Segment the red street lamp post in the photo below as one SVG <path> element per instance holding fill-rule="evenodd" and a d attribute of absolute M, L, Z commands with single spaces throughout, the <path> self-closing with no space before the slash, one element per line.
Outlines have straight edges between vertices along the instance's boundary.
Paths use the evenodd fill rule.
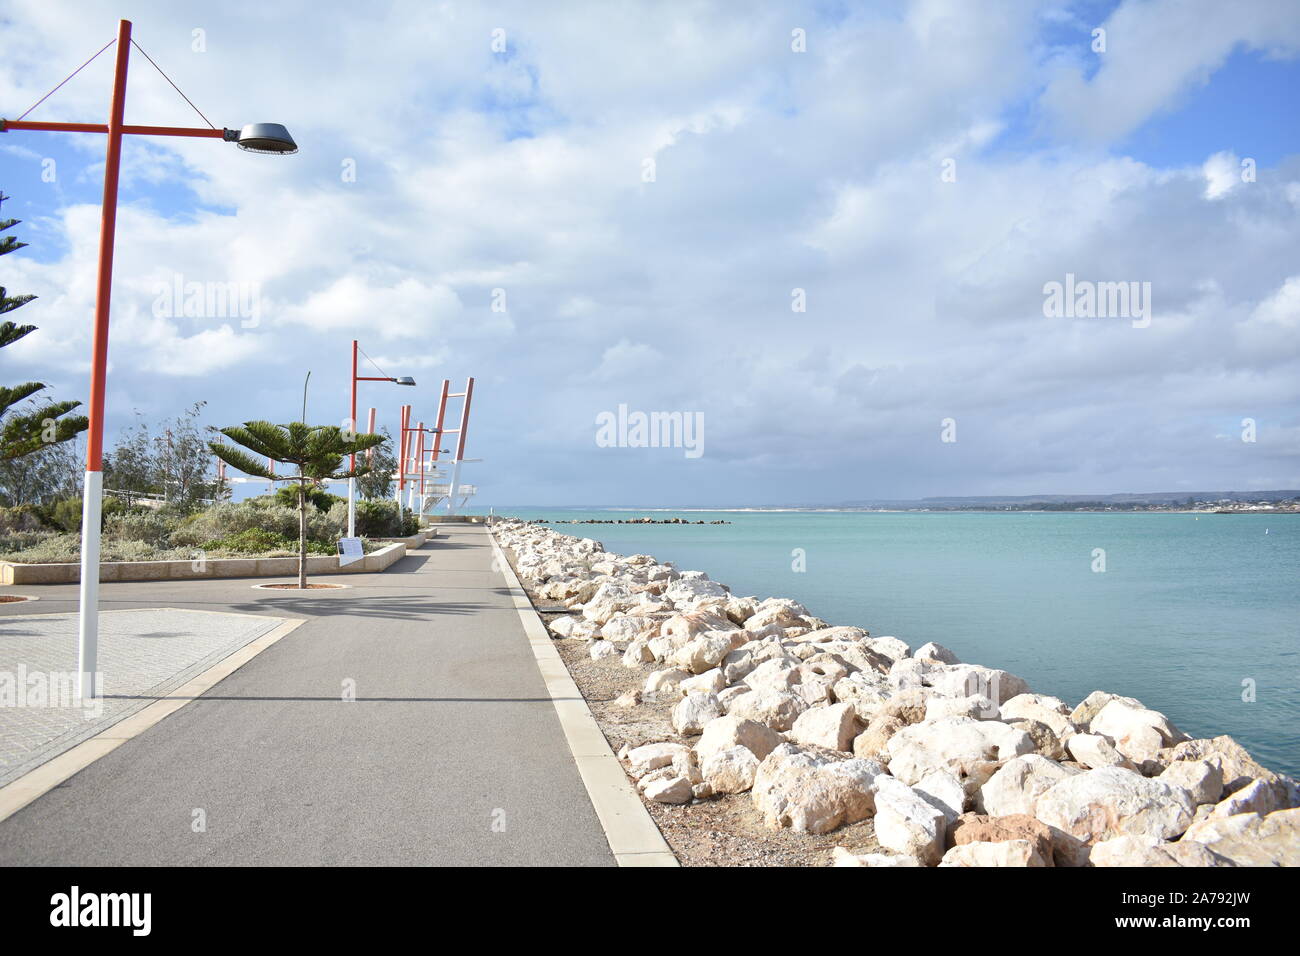
<path fill-rule="evenodd" d="M 108 124 L 62 123 L 0 120 L 0 133 L 15 130 L 106 133 L 107 141 L 93 338 L 92 366 L 88 412 L 87 455 L 83 502 L 77 694 L 83 699 L 97 696 L 97 631 L 102 493 L 102 454 L 112 272 L 122 137 L 128 134 L 213 138 L 233 142 L 248 151 L 287 154 L 297 152 L 297 146 L 285 128 L 277 124 L 251 124 L 238 133 L 231 129 L 130 126 L 123 123 L 132 26 L 128 20 L 121 20 L 118 28 L 114 80 Z"/>
<path fill-rule="evenodd" d="M 408 376 L 361 376 L 357 374 L 359 349 L 358 340 L 352 340 L 350 395 L 350 416 L 348 420 L 348 430 L 354 434 L 357 429 L 357 383 L 363 381 L 383 381 L 405 386 L 416 386 L 415 380 Z M 351 477 L 348 481 L 348 524 L 347 537 L 355 537 L 355 519 L 356 477 Z M 374 412 L 372 408 L 368 425 L 368 434 L 372 434 L 375 425 Z M 349 471 L 356 471 L 355 454 L 349 456 Z M 372 457 L 368 454 L 368 461 Z"/>

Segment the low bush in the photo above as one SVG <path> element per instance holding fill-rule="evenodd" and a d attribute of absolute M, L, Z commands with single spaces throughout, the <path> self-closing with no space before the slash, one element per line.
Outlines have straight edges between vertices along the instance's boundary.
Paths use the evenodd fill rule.
<path fill-rule="evenodd" d="M 250 529 L 207 542 L 201 549 L 210 556 L 237 555 L 279 556 L 298 555 L 298 543 L 296 535 L 291 538 L 285 535 L 264 529 Z M 308 554 L 337 554 L 335 543 L 309 540 L 307 544 Z"/>
<path fill-rule="evenodd" d="M 356 532 L 361 537 L 405 537 L 416 533 L 418 529 L 418 521 L 414 516 L 407 514 L 399 515 L 399 510 L 396 500 L 362 500 L 356 502 Z"/>
<path fill-rule="evenodd" d="M 168 547 L 171 532 L 176 529 L 178 522 L 174 516 L 170 518 L 156 511 L 134 511 L 111 516 L 105 521 L 104 534 L 105 540 L 122 541 L 137 541 L 156 547 Z"/>
<path fill-rule="evenodd" d="M 0 537 L 17 533 L 41 531 L 45 526 L 36 509 L 29 505 L 23 505 L 14 507 L 0 507 Z"/>

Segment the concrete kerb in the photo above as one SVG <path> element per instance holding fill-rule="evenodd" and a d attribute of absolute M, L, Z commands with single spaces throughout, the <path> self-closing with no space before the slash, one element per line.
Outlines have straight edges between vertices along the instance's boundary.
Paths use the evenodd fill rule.
<path fill-rule="evenodd" d="M 100 580 L 105 582 L 161 580 L 206 580 L 218 578 L 277 577 L 297 575 L 298 557 L 290 556 L 270 558 L 219 558 L 190 561 L 105 562 L 100 565 Z M 306 569 L 310 575 L 382 572 L 407 554 L 407 539 L 402 539 L 366 555 L 363 559 L 352 564 L 340 566 L 336 555 L 308 556 Z M 80 565 L 71 563 L 49 564 L 23 564 L 0 561 L 0 586 L 78 583 L 80 576 Z"/>
<path fill-rule="evenodd" d="M 494 535 L 489 531 L 488 536 L 548 692 L 551 697 L 568 745 L 618 866 L 679 866 L 678 861 L 633 787 L 554 646 L 551 638 Z"/>

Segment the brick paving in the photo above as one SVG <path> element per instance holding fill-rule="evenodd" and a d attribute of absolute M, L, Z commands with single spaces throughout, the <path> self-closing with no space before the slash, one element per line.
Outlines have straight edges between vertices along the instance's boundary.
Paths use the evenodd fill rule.
<path fill-rule="evenodd" d="M 139 710 L 244 645 L 268 632 L 284 619 L 273 617 L 173 609 L 136 609 L 103 612 L 100 617 L 99 665 L 104 699 L 80 705 L 73 698 L 77 660 L 78 615 L 65 613 L 28 614 L 0 617 L 0 787 Z"/>

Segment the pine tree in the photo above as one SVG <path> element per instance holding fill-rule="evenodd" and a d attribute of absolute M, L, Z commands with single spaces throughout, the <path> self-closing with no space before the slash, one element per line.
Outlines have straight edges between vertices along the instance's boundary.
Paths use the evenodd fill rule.
<path fill-rule="evenodd" d="M 9 414 L 12 407 L 46 389 L 43 383 L 29 382 L 11 388 L 0 386 L 0 461 L 8 461 L 34 453 L 54 443 L 67 441 L 88 428 L 88 419 L 83 416 L 68 416 L 69 412 L 82 404 L 77 401 L 47 402 L 35 401 L 25 410 Z M 19 325 L 6 319 L 0 325 L 0 348 L 11 345 L 37 329 L 31 325 Z M 37 297 L 27 294 L 10 296 L 4 287 L 0 285 L 0 316 L 9 313 L 27 304 Z M 11 236 L 0 236 L 0 257 L 28 245 Z M 0 234 L 18 225 L 18 220 L 0 218 Z M 9 198 L 0 193 L 0 203 Z"/>

